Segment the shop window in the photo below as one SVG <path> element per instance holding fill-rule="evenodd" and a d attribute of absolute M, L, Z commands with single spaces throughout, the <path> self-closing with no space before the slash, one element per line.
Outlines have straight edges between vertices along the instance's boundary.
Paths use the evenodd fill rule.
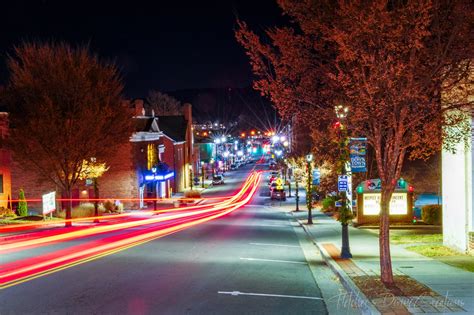
<path fill-rule="evenodd" d="M 156 166 L 158 161 L 157 156 L 157 152 L 155 144 L 148 144 L 147 147 L 147 169 L 150 170 L 151 170 L 152 167 Z"/>

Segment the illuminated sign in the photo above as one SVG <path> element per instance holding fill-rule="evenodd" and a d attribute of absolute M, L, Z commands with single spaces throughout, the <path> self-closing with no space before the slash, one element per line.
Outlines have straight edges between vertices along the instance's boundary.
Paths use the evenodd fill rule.
<path fill-rule="evenodd" d="M 173 177 L 175 173 L 171 172 L 170 173 L 164 174 L 146 175 L 145 176 L 145 180 L 150 181 L 155 180 L 160 181 L 169 179 Z"/>
<path fill-rule="evenodd" d="M 43 213 L 43 215 L 48 214 L 56 210 L 56 206 L 55 202 L 56 192 L 52 192 L 42 195 Z"/>
<path fill-rule="evenodd" d="M 364 193 L 363 196 L 363 215 L 379 215 L 380 211 L 380 203 L 381 193 Z M 389 215 L 406 215 L 408 211 L 407 193 L 393 193 L 390 204 L 390 208 Z"/>

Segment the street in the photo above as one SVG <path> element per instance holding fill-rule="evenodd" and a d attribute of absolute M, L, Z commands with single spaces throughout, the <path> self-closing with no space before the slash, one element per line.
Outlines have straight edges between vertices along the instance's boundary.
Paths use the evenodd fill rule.
<path fill-rule="evenodd" d="M 49 274 L 3 289 L 0 295 L 0 314 L 7 314 L 217 314 L 221 313 L 242 314 L 326 314 L 326 307 L 301 248 L 289 216 L 275 208 L 265 206 L 265 198 L 257 192 L 250 203 L 223 217 L 108 255 Z M 251 167 L 247 165 L 226 178 L 226 184 L 215 190 L 214 194 L 234 193 L 250 173 Z M 260 189 L 265 189 L 266 181 L 262 181 Z M 211 189 L 206 196 L 214 196 Z"/>

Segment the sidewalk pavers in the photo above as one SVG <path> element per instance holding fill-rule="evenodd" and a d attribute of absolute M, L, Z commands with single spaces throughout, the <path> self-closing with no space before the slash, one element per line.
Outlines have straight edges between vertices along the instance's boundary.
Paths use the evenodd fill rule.
<path fill-rule="evenodd" d="M 391 245 L 392 263 L 395 276 L 408 276 L 434 291 L 434 296 L 412 296 L 369 299 L 371 304 L 377 308 L 380 313 L 389 314 L 429 313 L 433 314 L 460 313 L 474 313 L 474 273 L 462 270 L 407 250 L 402 245 Z M 353 255 L 353 259 L 339 259 L 341 240 L 341 228 L 340 223 L 314 209 L 313 225 L 305 225 L 307 212 L 299 213 L 294 213 L 294 215 L 319 248 L 328 264 L 337 264 L 339 268 L 333 269 L 336 273 L 344 273 L 345 277 L 354 278 L 364 276 L 376 276 L 380 274 L 378 246 L 378 235 L 369 231 L 350 227 L 350 239 L 351 251 Z M 284 205 L 284 209 L 290 212 L 291 206 Z M 370 313 L 374 312 L 369 310 L 363 313 Z M 360 292 L 352 292 L 359 295 Z"/>

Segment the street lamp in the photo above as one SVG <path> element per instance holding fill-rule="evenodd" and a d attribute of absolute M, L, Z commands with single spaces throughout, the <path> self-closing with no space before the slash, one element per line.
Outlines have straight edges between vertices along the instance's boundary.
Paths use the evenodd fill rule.
<path fill-rule="evenodd" d="M 351 207 L 347 205 L 348 201 L 347 196 L 347 191 L 341 191 L 341 206 L 339 212 L 339 221 L 341 222 L 342 234 L 341 258 L 352 258 L 352 255 L 350 251 L 349 240 L 348 224 L 352 217 Z M 341 174 L 344 175 L 346 174 L 346 164 L 347 160 L 346 145 L 346 134 L 341 134 L 341 132 L 338 132 L 339 139 L 341 167 Z M 347 106 L 337 105 L 335 108 L 336 117 L 342 121 L 348 116 L 349 110 Z M 341 131 L 345 130 L 344 126 L 340 122 L 337 126 Z M 352 189 L 350 186 L 346 189 Z"/>
<path fill-rule="evenodd" d="M 154 195 L 153 206 L 155 212 L 157 209 L 157 202 L 158 194 L 156 180 L 156 176 L 157 169 L 156 167 L 152 167 L 151 170 L 153 174 L 153 180 L 152 182 L 154 190 Z"/>
<path fill-rule="evenodd" d="M 201 184 L 202 184 L 202 188 L 204 188 L 204 180 L 205 176 L 204 172 L 205 174 L 204 163 L 205 165 L 204 161 L 201 161 L 201 175 L 202 179 Z"/>
<path fill-rule="evenodd" d="M 216 138 L 214 141 L 215 145 L 215 163 L 212 164 L 212 175 L 214 176 L 216 172 L 215 169 L 217 169 L 216 165 L 214 164 L 217 163 L 218 159 L 217 160 L 218 150 L 218 146 L 221 142 L 221 140 L 220 138 Z"/>
<path fill-rule="evenodd" d="M 307 163 L 307 169 L 308 177 L 307 186 L 306 199 L 308 211 L 308 217 L 307 224 L 313 224 L 312 215 L 312 167 L 311 163 L 313 159 L 313 155 L 309 153 L 306 157 Z"/>
<path fill-rule="evenodd" d="M 191 164 L 189 165 L 188 166 L 189 170 L 190 182 L 190 187 L 192 191 L 193 189 L 193 168 Z"/>

